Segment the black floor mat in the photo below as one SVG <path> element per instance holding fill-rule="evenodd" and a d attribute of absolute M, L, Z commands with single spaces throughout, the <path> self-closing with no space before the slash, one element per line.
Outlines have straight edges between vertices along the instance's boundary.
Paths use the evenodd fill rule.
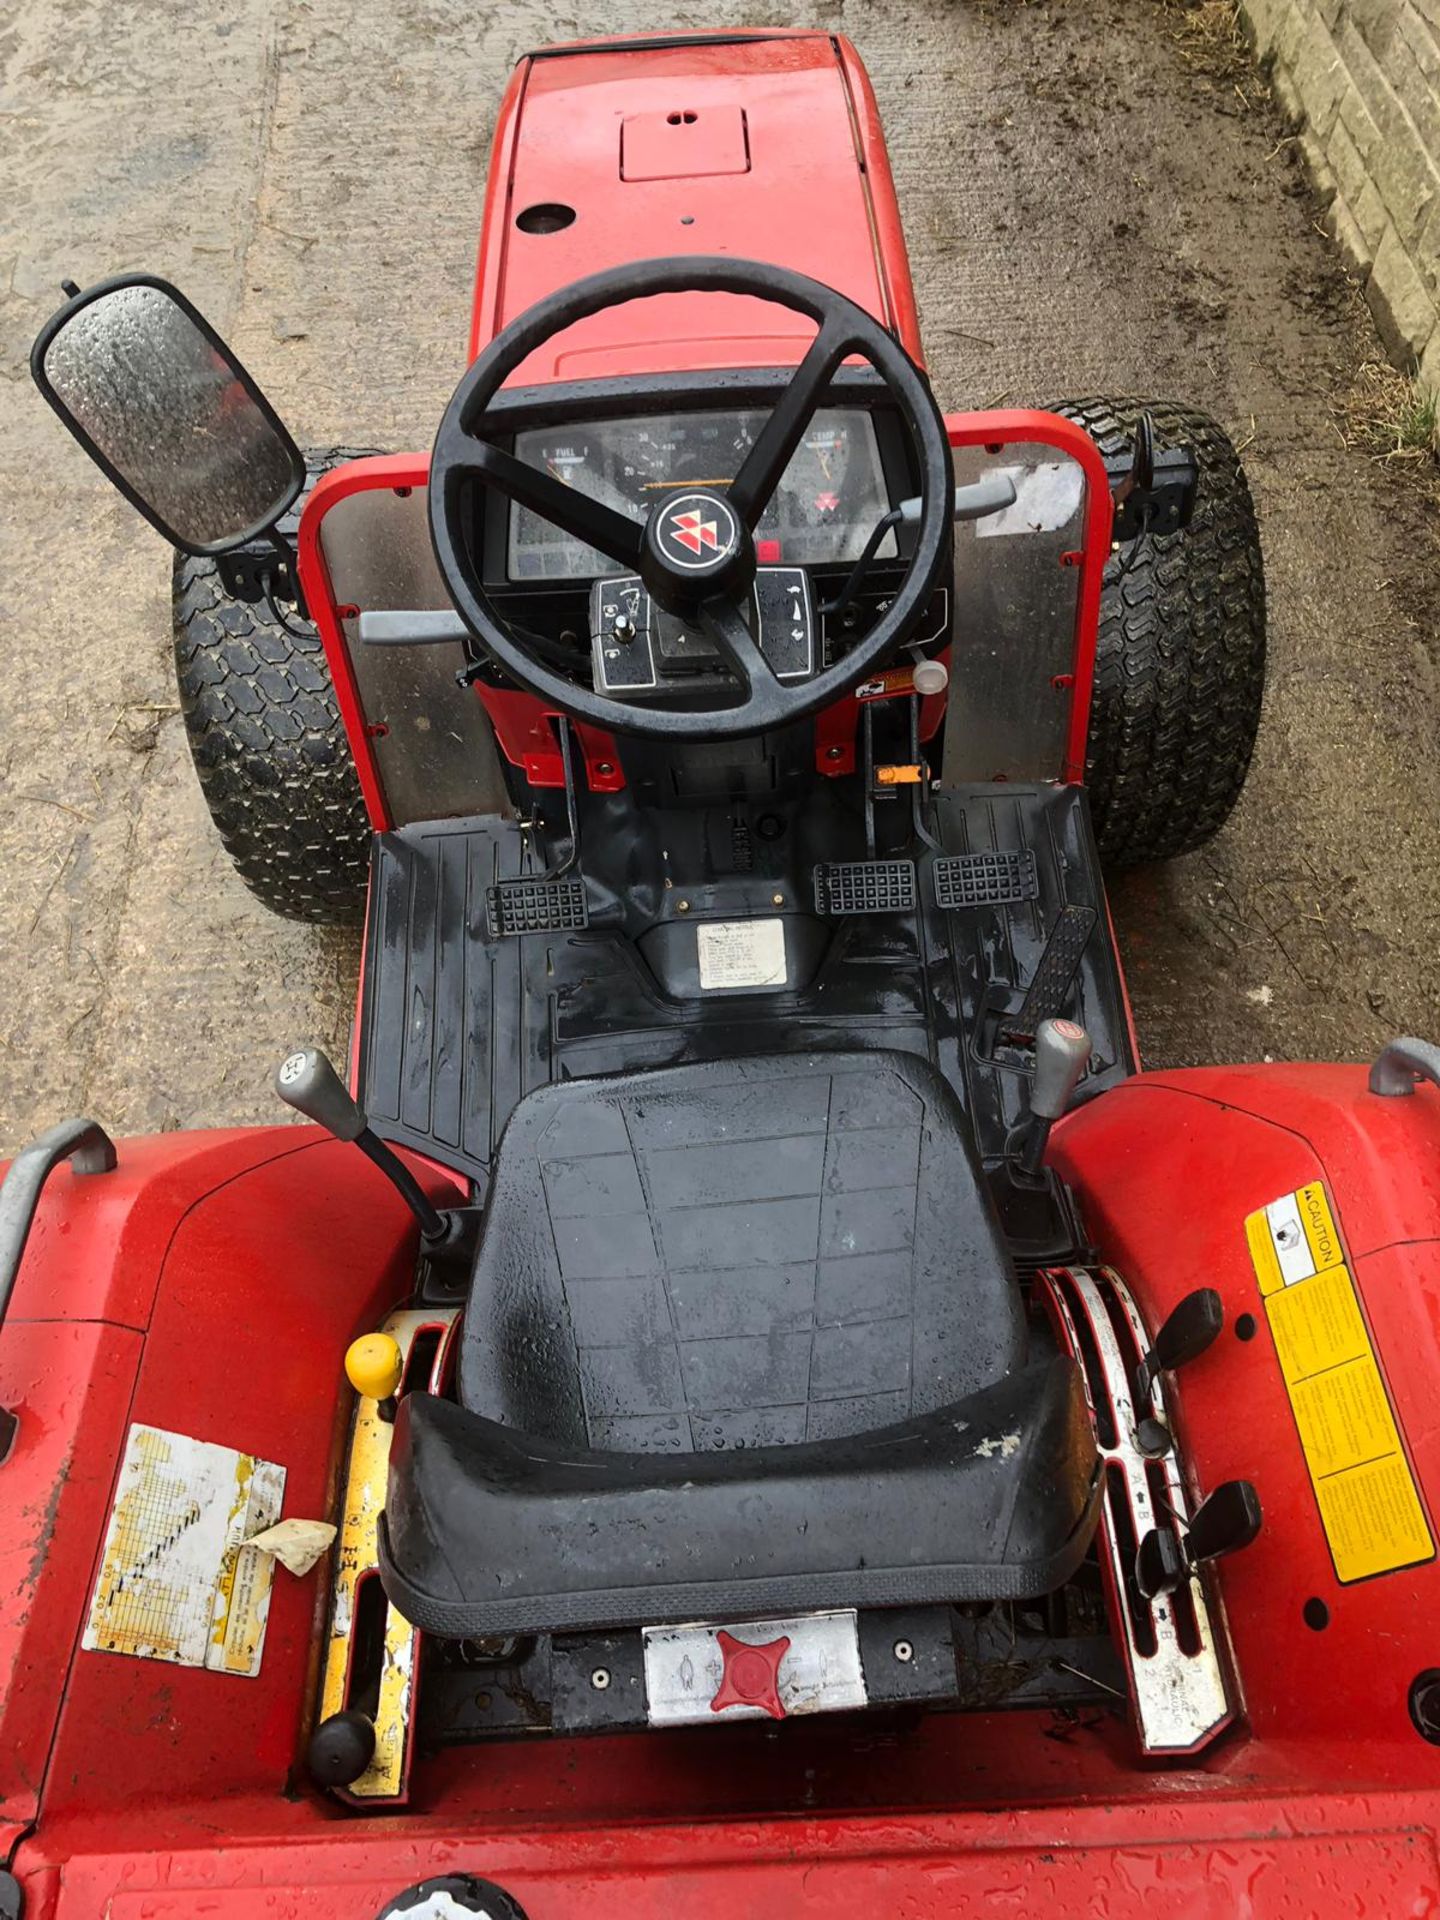
<path fill-rule="evenodd" d="M 1033 854 L 1037 897 L 1011 904 L 939 908 L 927 851 L 920 856 L 914 909 L 826 922 L 826 956 L 806 990 L 678 1001 L 665 998 L 632 942 L 613 927 L 493 938 L 487 926 L 486 888 L 523 873 L 520 829 L 494 817 L 416 825 L 377 838 L 373 865 L 361 1013 L 361 1098 L 377 1131 L 487 1182 L 495 1146 L 518 1099 L 550 1080 L 751 1054 L 834 1048 L 894 1048 L 926 1056 L 950 1083 L 973 1119 L 981 1155 L 994 1162 L 1023 1110 L 1028 1055 L 1011 1030 L 1060 909 L 1070 904 L 1099 910 L 1065 1011 L 1087 1025 L 1095 1059 L 1081 1096 L 1106 1088 L 1133 1068 L 1123 1002 L 1100 891 L 1098 862 L 1079 789 L 996 784 L 937 795 L 934 818 L 945 853 L 1014 852 Z"/>

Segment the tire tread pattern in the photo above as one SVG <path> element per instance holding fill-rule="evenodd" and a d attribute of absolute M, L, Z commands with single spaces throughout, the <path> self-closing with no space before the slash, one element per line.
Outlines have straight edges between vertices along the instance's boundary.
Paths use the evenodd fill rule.
<path fill-rule="evenodd" d="M 260 607 L 227 595 L 214 560 L 176 553 L 173 576 L 173 627 L 177 685 L 195 769 L 214 824 L 243 881 L 266 907 L 288 918 L 324 924 L 353 924 L 364 911 L 371 830 L 319 632 L 291 609 L 286 616 L 304 637 L 287 632 Z M 336 448 L 307 452 L 307 493 L 321 474 L 365 451 Z"/>
<path fill-rule="evenodd" d="M 1090 432 L 1104 454 L 1124 450 L 1140 411 L 1149 409 L 1162 444 L 1189 444 L 1199 463 L 1199 492 L 1190 526 L 1169 534 L 1145 536 L 1112 554 L 1105 569 L 1087 761 L 1087 781 L 1097 842 L 1105 865 L 1117 868 L 1172 858 L 1195 850 L 1214 836 L 1239 800 L 1259 725 L 1265 673 L 1265 590 L 1263 561 L 1253 501 L 1236 450 L 1220 426 L 1203 412 L 1166 402 L 1085 398 L 1055 407 Z"/>

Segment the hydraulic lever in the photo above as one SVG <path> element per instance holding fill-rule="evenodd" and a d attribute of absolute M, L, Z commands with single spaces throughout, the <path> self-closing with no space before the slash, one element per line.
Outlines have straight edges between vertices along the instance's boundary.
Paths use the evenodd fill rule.
<path fill-rule="evenodd" d="M 281 1100 L 340 1140 L 355 1144 L 395 1187 L 418 1222 L 423 1250 L 429 1258 L 444 1260 L 460 1253 L 465 1245 L 464 1217 L 460 1212 L 440 1213 L 398 1154 L 374 1133 L 362 1108 L 351 1095 L 323 1050 L 310 1048 L 294 1051 L 283 1060 L 275 1075 L 275 1089 Z"/>

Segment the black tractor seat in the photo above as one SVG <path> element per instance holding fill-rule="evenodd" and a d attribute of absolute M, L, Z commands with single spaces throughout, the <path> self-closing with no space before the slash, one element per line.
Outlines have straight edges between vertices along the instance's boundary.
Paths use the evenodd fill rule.
<path fill-rule="evenodd" d="M 386 1592 L 415 1626 L 448 1637 L 577 1630 L 858 1607 L 1029 1597 L 1062 1585 L 1086 1550 L 1095 1517 L 1096 1457 L 1077 1370 L 1048 1340 L 1036 1340 L 953 1094 L 923 1059 L 902 1053 L 835 1053 L 757 1057 L 543 1087 L 517 1105 L 502 1140 L 462 1330 L 455 1402 L 412 1392 L 398 1407 L 380 1552 Z"/>

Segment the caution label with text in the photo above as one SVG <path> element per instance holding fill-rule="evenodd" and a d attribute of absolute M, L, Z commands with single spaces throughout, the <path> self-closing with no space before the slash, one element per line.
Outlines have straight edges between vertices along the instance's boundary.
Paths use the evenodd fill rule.
<path fill-rule="evenodd" d="M 1324 1183 L 1315 1181 L 1283 1196 L 1246 1218 L 1245 1234 L 1337 1576 L 1344 1584 L 1432 1559 L 1434 1544 L 1394 1416 Z"/>

